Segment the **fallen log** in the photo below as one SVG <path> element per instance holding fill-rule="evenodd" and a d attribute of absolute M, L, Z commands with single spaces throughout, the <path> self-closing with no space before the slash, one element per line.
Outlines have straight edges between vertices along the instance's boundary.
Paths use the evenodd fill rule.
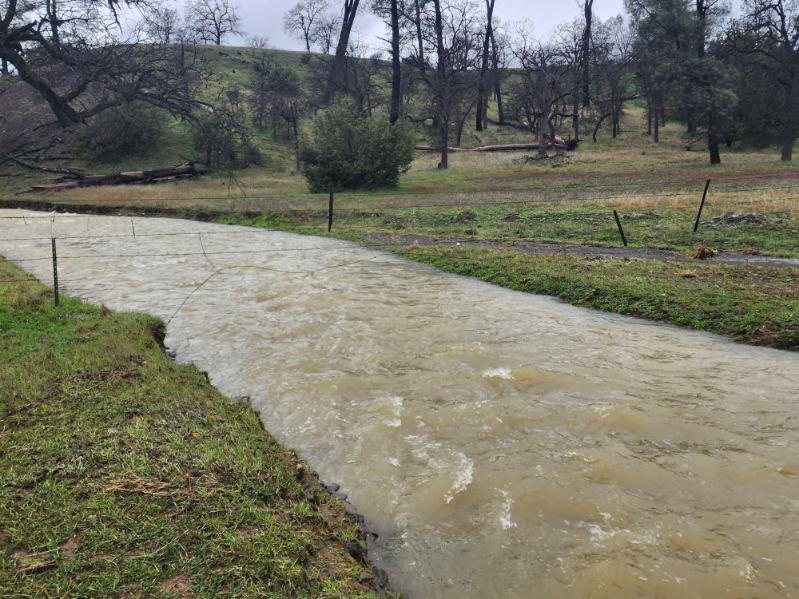
<path fill-rule="evenodd" d="M 518 151 L 539 150 L 539 143 L 527 143 L 525 144 L 513 144 L 491 145 L 472 148 L 465 148 L 451 147 L 447 149 L 449 153 L 486 152 Z M 440 148 L 428 145 L 417 145 L 415 150 L 420 151 L 440 152 Z M 567 151 L 567 145 L 559 144 L 547 144 L 546 149 Z"/>
<path fill-rule="evenodd" d="M 204 171 L 197 169 L 193 163 L 189 162 L 177 166 L 145 171 L 138 171 L 122 172 L 106 175 L 87 175 L 80 179 L 30 187 L 32 191 L 60 191 L 72 189 L 96 186 L 132 184 L 144 184 L 167 179 L 201 175 Z"/>

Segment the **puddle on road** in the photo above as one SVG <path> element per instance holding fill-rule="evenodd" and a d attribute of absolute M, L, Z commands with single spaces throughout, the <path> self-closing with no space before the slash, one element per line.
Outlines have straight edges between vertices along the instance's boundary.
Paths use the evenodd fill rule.
<path fill-rule="evenodd" d="M 723 339 L 568 306 L 551 299 L 513 292 L 340 241 L 177 220 L 112 217 L 56 216 L 59 236 L 109 235 L 114 237 L 59 240 L 61 278 L 65 291 L 119 310 L 144 310 L 170 320 L 167 343 L 181 359 L 208 371 L 214 384 L 229 396 L 250 396 L 268 429 L 307 459 L 325 480 L 337 482 L 380 537 L 372 550 L 377 563 L 388 571 L 394 585 L 412 597 L 482 597 L 795 596 L 799 591 L 799 357 L 795 354 L 733 344 Z M 12 259 L 43 258 L 19 264 L 49 283 L 49 241 L 9 241 L 14 238 L 49 235 L 50 223 L 38 212 L 27 219 L 1 219 L 0 253 Z"/>

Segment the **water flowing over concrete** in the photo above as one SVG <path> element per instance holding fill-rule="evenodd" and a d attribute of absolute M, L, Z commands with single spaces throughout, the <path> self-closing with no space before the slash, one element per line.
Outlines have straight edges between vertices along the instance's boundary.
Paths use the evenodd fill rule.
<path fill-rule="evenodd" d="M 229 396 L 248 396 L 269 430 L 307 459 L 325 480 L 337 482 L 377 534 L 372 553 L 397 588 L 412 597 L 786 597 L 799 595 L 799 356 L 790 353 L 738 345 L 720 338 L 569 306 L 552 299 L 513 292 L 341 241 L 176 220 L 58 215 L 56 219 L 63 290 L 114 309 L 146 311 L 169 320 L 167 347 L 209 373 L 213 383 Z M 22 266 L 46 282 L 50 282 L 50 222 L 40 214 L 26 213 L 26 219 L 0 219 L 0 252 Z M 21 216 L 23 212 L 1 211 L 0 216 Z"/>

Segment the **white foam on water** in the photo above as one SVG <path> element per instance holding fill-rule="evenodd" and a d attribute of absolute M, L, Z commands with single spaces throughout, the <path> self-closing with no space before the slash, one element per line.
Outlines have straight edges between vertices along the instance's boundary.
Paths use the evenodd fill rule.
<path fill-rule="evenodd" d="M 511 369 L 501 367 L 497 368 L 488 369 L 482 372 L 483 379 L 484 378 L 492 379 L 490 378 L 509 380 L 513 380 L 513 375 Z"/>
<path fill-rule="evenodd" d="M 455 480 L 445 497 L 447 505 L 452 502 L 456 495 L 465 491 L 473 481 L 474 477 L 474 462 L 465 455 L 461 453 L 457 453 L 460 468 L 456 471 Z"/>
<path fill-rule="evenodd" d="M 500 509 L 500 525 L 503 530 L 508 530 L 512 528 L 517 528 L 519 525 L 512 520 L 511 512 L 513 501 L 508 491 L 503 488 L 500 492 L 503 499 Z"/>

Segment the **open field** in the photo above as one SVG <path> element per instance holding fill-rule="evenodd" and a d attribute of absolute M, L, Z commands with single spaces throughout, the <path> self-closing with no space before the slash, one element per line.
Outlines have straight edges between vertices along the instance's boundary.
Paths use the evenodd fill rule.
<path fill-rule="evenodd" d="M 620 211 L 631 246 L 688 249 L 701 242 L 725 250 L 788 256 L 799 255 L 799 175 L 793 165 L 781 163 L 773 152 L 728 151 L 721 167 L 710 167 L 703 151 L 688 151 L 677 127 L 668 128 L 662 144 L 652 144 L 636 126 L 641 114 L 633 107 L 628 119 L 632 124 L 623 139 L 595 144 L 586 141 L 578 153 L 543 163 L 527 162 L 522 154 L 458 154 L 451 156 L 451 169 L 439 171 L 436 156 L 421 154 L 396 189 L 341 193 L 336 196 L 336 228 L 365 233 L 401 232 L 471 239 L 530 240 L 561 243 L 616 244 L 620 242 L 611 210 Z M 30 201 L 45 200 L 59 203 L 209 209 L 233 214 L 246 211 L 267 214 L 272 225 L 312 233 L 326 221 L 327 196 L 308 193 L 304 180 L 290 169 L 250 168 L 229 177 L 217 175 L 190 181 L 140 187 L 101 187 L 53 193 L 17 194 L 34 181 L 41 181 L 41 174 L 18 173 L 32 179 L 5 179 L 4 197 Z M 692 235 L 693 224 L 706 180 L 712 180 L 703 220 L 707 222 L 730 213 L 756 215 L 756 222 L 712 223 Z M 495 127 L 486 137 L 498 135 Z"/>
<path fill-rule="evenodd" d="M 0 260 L 0 398 L 0 595 L 6 597 L 101 596 L 376 597 L 371 587 L 372 572 L 349 556 L 344 544 L 360 540 L 360 526 L 322 488 L 306 466 L 264 432 L 258 416 L 245 405 L 222 397 L 195 368 L 176 364 L 165 355 L 158 341 L 164 325 L 144 315 L 115 314 L 69 297 L 53 308 L 51 292 L 37 282 L 7 283 L 26 278 L 20 269 Z"/>

